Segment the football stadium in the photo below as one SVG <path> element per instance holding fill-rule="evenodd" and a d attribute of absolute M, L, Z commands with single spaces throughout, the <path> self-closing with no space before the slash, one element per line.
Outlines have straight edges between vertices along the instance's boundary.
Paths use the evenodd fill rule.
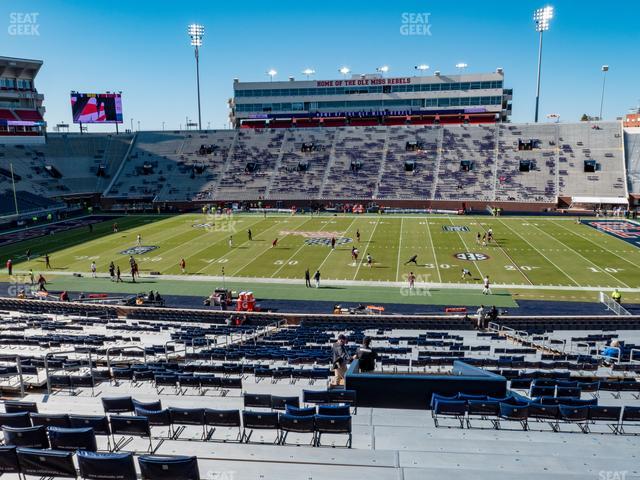
<path fill-rule="evenodd" d="M 489 9 L 464 1 L 465 9 L 407 0 L 397 4 L 302 5 L 289 1 L 216 6 L 202 2 L 116 5 L 99 2 L 75 7 L 56 1 L 0 9 L 8 24 L 0 59 L 0 472 L 2 479 L 57 478 L 129 480 L 390 479 L 567 480 L 640 478 L 640 107 L 628 109 L 639 97 L 633 41 L 639 7 L 624 3 L 587 9 L 563 0 L 555 6 L 494 1 Z M 69 48 L 79 24 L 99 26 L 100 34 Z M 580 43 L 583 23 L 599 24 L 588 53 Z M 265 22 L 289 34 L 288 40 L 262 35 Z M 327 22 L 327 32 L 310 31 L 309 17 Z M 372 31 L 379 32 L 379 46 L 357 42 Z M 299 59 L 318 58 L 318 73 Z M 497 23 L 492 9 L 504 11 L 504 22 Z M 415 58 L 432 63 L 400 66 Z M 281 74 L 268 61 L 281 62 Z"/>

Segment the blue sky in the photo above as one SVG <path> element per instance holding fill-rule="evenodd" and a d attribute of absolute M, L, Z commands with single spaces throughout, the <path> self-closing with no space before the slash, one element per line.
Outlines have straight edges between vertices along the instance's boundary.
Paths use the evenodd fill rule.
<path fill-rule="evenodd" d="M 453 74 L 456 62 L 468 63 L 468 72 L 487 72 L 503 66 L 507 86 L 514 88 L 513 122 L 533 120 L 538 42 L 532 19 L 532 11 L 546 4 L 541 1 L 390 1 L 332 0 L 314 1 L 273 0 L 230 2 L 210 1 L 150 1 L 6 0 L 0 3 L 1 42 L 0 55 L 41 59 L 45 62 L 35 86 L 44 94 L 49 125 L 71 121 L 69 91 L 123 91 L 123 107 L 126 127 L 132 117 L 144 129 L 177 128 L 187 118 L 197 118 L 194 57 L 185 28 L 189 22 L 204 23 L 206 30 L 201 58 L 203 127 L 220 128 L 227 126 L 227 100 L 232 94 L 232 80 L 267 80 L 266 70 L 276 68 L 279 80 L 291 75 L 303 79 L 302 70 L 307 67 L 315 68 L 317 79 L 339 78 L 338 67 L 347 64 L 354 73 L 372 73 L 378 65 L 389 64 L 389 76 L 413 75 L 415 64 L 426 63 L 434 70 Z M 555 16 L 544 40 L 541 115 L 560 113 L 562 121 L 577 121 L 582 113 L 598 115 L 602 82 L 601 64 L 609 64 L 603 117 L 610 119 L 623 115 L 640 102 L 640 27 L 640 3 L 626 0 L 604 2 L 563 0 L 553 2 Z M 401 35 L 402 13 L 429 13 L 430 35 Z M 9 35 L 11 13 L 37 13 L 38 35 Z"/>

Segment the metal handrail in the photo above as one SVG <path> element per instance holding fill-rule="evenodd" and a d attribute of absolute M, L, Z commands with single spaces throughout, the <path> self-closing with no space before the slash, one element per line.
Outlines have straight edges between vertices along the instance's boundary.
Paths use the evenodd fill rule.
<path fill-rule="evenodd" d="M 51 393 L 51 383 L 49 377 L 49 358 L 53 356 L 71 353 L 77 353 L 75 349 L 73 350 L 59 351 L 46 353 L 44 358 L 45 368 L 45 372 L 47 384 L 47 394 L 50 395 Z"/>
<path fill-rule="evenodd" d="M 633 358 L 634 356 L 634 352 L 640 353 L 640 349 L 635 348 L 630 350 L 630 356 L 629 363 L 638 362 L 640 363 L 640 359 L 637 359 L 637 360 Z"/>
<path fill-rule="evenodd" d="M 107 367 L 111 370 L 111 361 L 110 352 L 113 350 L 138 350 L 143 352 L 144 363 L 147 364 L 147 359 L 146 350 L 142 347 L 135 345 L 131 345 L 129 346 L 114 346 L 107 348 L 106 353 Z"/>
<path fill-rule="evenodd" d="M 166 342 L 165 343 L 165 358 L 168 363 L 169 361 L 169 356 L 168 347 L 170 344 L 177 345 L 181 344 L 184 346 L 184 350 L 181 351 L 184 352 L 185 356 L 185 360 L 186 362 L 187 349 L 187 345 L 185 341 L 181 340 L 170 340 Z M 173 353 L 175 354 L 180 353 L 180 351 L 174 349 Z"/>

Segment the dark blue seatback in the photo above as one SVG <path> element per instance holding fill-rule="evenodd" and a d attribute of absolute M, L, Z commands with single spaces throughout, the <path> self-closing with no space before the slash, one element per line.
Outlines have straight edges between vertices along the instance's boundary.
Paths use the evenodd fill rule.
<path fill-rule="evenodd" d="M 315 427 L 318 432 L 325 433 L 351 433 L 351 416 L 339 416 L 317 415 L 315 417 Z"/>
<path fill-rule="evenodd" d="M 304 416 L 315 415 L 317 412 L 316 407 L 298 408 L 293 406 L 287 405 L 286 408 L 286 414 L 293 416 Z"/>
<path fill-rule="evenodd" d="M 128 413 L 134 411 L 133 399 L 129 396 L 127 397 L 103 397 L 102 402 L 103 408 L 105 413 Z"/>
<path fill-rule="evenodd" d="M 236 427 L 240 427 L 241 423 L 240 410 L 225 410 L 205 409 L 205 421 L 206 425 L 213 426 Z"/>
<path fill-rule="evenodd" d="M 43 426 L 35 426 L 33 427 L 16 428 L 10 427 L 4 427 L 2 428 L 4 439 L 6 445 L 12 445 L 20 447 L 37 448 L 49 448 L 48 438 L 46 432 L 46 428 Z"/>
<path fill-rule="evenodd" d="M 318 405 L 317 410 L 319 415 L 337 416 L 348 416 L 351 414 L 349 405 Z"/>
<path fill-rule="evenodd" d="M 135 413 L 136 416 L 142 416 L 147 418 L 150 426 L 167 426 L 171 424 L 171 417 L 169 409 L 157 410 L 147 410 L 140 408 L 136 408 Z"/>
<path fill-rule="evenodd" d="M 83 479 L 92 480 L 137 480 L 136 472 L 132 453 L 127 452 L 119 453 L 98 453 L 79 450 L 77 456 L 80 472 Z"/>
<path fill-rule="evenodd" d="M 77 474 L 73 460 L 73 452 L 54 450 L 45 450 L 29 448 L 17 448 L 17 455 L 20 469 L 23 474 L 45 477 L 77 478 Z"/>
<path fill-rule="evenodd" d="M 193 425 L 204 425 L 204 408 L 184 408 L 170 407 L 169 410 L 171 421 L 172 424 Z"/>
<path fill-rule="evenodd" d="M 110 416 L 111 430 L 113 435 L 132 435 L 137 436 L 150 437 L 150 428 L 148 418 L 141 416 L 125 416 L 112 415 Z"/>
<path fill-rule="evenodd" d="M 315 416 L 313 415 L 302 416 L 292 415 L 285 413 L 281 413 L 278 418 L 280 429 L 286 431 L 302 433 L 311 433 L 315 431 Z"/>
<path fill-rule="evenodd" d="M 6 413 L 0 414 L 0 427 L 9 426 L 7 427 L 22 428 L 32 426 L 30 417 L 30 413 L 25 411 L 26 412 Z"/>
<path fill-rule="evenodd" d="M 8 401 L 4 403 L 5 407 L 5 413 L 29 412 L 38 413 L 38 408 L 36 403 L 34 402 Z"/>
<path fill-rule="evenodd" d="M 19 465 L 15 446 L 0 446 L 0 474 L 7 473 L 19 473 Z"/>
<path fill-rule="evenodd" d="M 258 412 L 245 410 L 242 413 L 244 427 L 250 429 L 278 429 L 278 413 L 274 412 Z"/>
<path fill-rule="evenodd" d="M 96 451 L 97 447 L 95 434 L 92 427 L 75 428 L 49 427 L 48 430 L 51 448 L 55 449 L 76 451 L 80 449 L 90 451 Z"/>
<path fill-rule="evenodd" d="M 134 408 L 134 410 L 141 409 L 149 411 L 155 411 L 162 410 L 161 400 L 154 401 L 150 402 L 145 402 L 139 401 L 135 399 L 132 399 L 132 403 Z"/>
<path fill-rule="evenodd" d="M 69 428 L 70 426 L 69 414 L 57 414 L 31 413 L 30 415 L 32 424 L 33 426 L 42 425 L 49 427 L 60 427 Z"/>
<path fill-rule="evenodd" d="M 106 416 L 98 415 L 99 416 L 87 415 L 69 415 L 70 427 L 74 428 L 91 427 L 96 435 L 110 435 L 111 433 L 109 422 Z"/>
<path fill-rule="evenodd" d="M 138 461 L 142 477 L 146 480 L 200 480 L 200 475 L 196 456 L 181 456 L 175 457 L 155 456 L 149 455 L 147 456 L 139 456 Z"/>

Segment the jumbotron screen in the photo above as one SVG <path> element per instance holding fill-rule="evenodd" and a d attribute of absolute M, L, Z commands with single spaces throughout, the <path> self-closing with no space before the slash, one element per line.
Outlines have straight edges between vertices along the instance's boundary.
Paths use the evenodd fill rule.
<path fill-rule="evenodd" d="M 92 94 L 71 92 L 71 98 L 72 114 L 74 123 L 123 123 L 122 102 L 120 93 L 108 93 Z"/>

